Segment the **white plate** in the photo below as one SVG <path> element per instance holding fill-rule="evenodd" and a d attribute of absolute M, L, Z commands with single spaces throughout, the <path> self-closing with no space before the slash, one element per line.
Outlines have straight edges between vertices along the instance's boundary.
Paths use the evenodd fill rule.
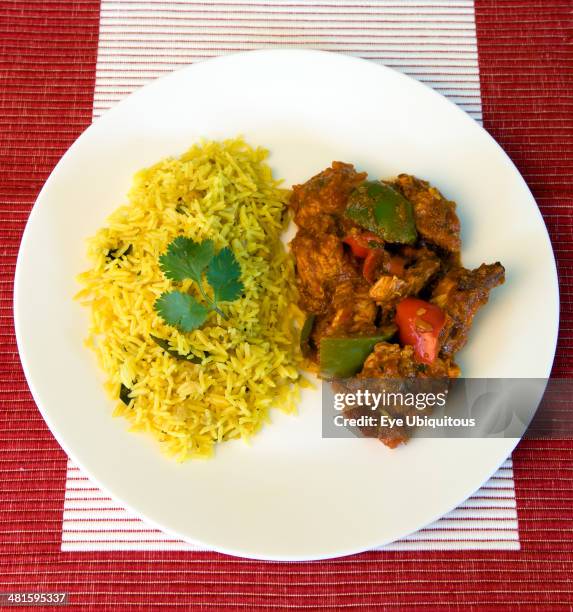
<path fill-rule="evenodd" d="M 417 530 L 455 507 L 483 484 L 514 448 L 517 439 L 457 440 L 421 439 L 392 452 L 374 440 L 322 440 L 319 392 L 305 394 L 298 418 L 274 413 L 272 423 L 248 446 L 239 441 L 221 445 L 213 461 L 177 464 L 166 459 L 150 439 L 127 433 L 125 421 L 111 418 L 112 404 L 102 389 L 103 377 L 92 354 L 84 348 L 88 313 L 71 299 L 76 290 L 75 275 L 87 267 L 84 240 L 105 223 L 106 216 L 124 201 L 133 172 L 166 156 L 179 154 L 200 138 L 219 139 L 243 134 L 249 142 L 270 148 L 272 168 L 289 184 L 304 181 L 336 160 L 351 161 L 375 177 L 388 177 L 404 171 L 429 179 L 458 204 L 463 230 L 463 259 L 468 267 L 499 260 L 507 268 L 507 283 L 493 293 L 490 303 L 477 317 L 467 348 L 458 356 L 466 377 L 545 377 L 550 373 L 558 327 L 558 293 L 554 258 L 544 223 L 529 190 L 513 164 L 490 136 L 461 110 L 427 87 L 394 71 L 350 57 L 319 52 L 274 50 L 228 56 L 200 63 L 164 77 L 127 98 L 86 130 L 60 161 L 41 192 L 30 217 L 20 249 L 15 282 L 15 319 L 18 344 L 27 380 L 41 412 L 61 446 L 90 477 L 120 503 L 170 534 L 232 554 L 263 559 L 300 560 L 346 555 L 389 542 Z"/>

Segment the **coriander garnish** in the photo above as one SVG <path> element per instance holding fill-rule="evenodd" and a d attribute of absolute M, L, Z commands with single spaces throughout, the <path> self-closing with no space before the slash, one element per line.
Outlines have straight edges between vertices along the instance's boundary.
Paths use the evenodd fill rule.
<path fill-rule="evenodd" d="M 241 269 L 232 251 L 226 247 L 215 254 L 213 240 L 208 240 L 198 243 L 189 238 L 181 236 L 170 242 L 166 253 L 159 257 L 160 267 L 167 278 L 174 281 L 193 280 L 197 286 L 206 304 L 200 302 L 192 295 L 176 290 L 163 293 L 155 303 L 155 309 L 167 325 L 175 327 L 184 332 L 189 332 L 201 326 L 206 320 L 211 311 L 215 311 L 224 318 L 227 317 L 218 305 L 222 302 L 235 301 L 243 292 L 243 284 L 240 279 Z M 213 299 L 208 296 L 203 285 L 203 272 L 212 289 Z"/>

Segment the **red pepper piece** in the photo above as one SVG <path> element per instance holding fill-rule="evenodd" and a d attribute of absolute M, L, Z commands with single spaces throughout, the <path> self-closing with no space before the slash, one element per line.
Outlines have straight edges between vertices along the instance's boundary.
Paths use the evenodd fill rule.
<path fill-rule="evenodd" d="M 384 242 L 380 237 L 370 232 L 366 232 L 359 234 L 348 234 L 343 240 L 343 242 L 349 245 L 353 254 L 357 257 L 362 259 L 366 258 L 371 250 L 383 247 Z"/>
<path fill-rule="evenodd" d="M 383 266 L 385 261 L 384 252 L 380 249 L 372 249 L 365 258 L 363 266 L 363 276 L 371 284 L 375 283 L 379 276 L 379 272 L 383 272 Z"/>
<path fill-rule="evenodd" d="M 389 273 L 395 276 L 401 277 L 405 271 L 405 261 L 403 257 L 396 255 L 390 258 L 389 263 L 387 267 Z"/>

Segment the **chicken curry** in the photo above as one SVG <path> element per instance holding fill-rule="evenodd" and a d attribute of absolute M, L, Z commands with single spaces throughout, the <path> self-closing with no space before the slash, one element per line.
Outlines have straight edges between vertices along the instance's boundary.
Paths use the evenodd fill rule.
<path fill-rule="evenodd" d="M 332 166 L 293 189 L 290 204 L 298 230 L 290 245 L 295 261 L 300 306 L 308 314 L 302 333 L 302 350 L 324 378 L 402 379 L 407 378 L 455 378 L 461 373 L 454 360 L 456 353 L 465 345 L 475 314 L 487 301 L 491 290 L 504 282 L 505 270 L 501 263 L 483 264 L 473 270 L 463 268 L 461 261 L 460 222 L 456 213 L 456 205 L 426 181 L 403 173 L 391 181 L 370 180 L 365 172 L 357 172 L 352 164 L 333 162 Z M 383 442 L 395 447 L 396 440 L 380 436 Z"/>

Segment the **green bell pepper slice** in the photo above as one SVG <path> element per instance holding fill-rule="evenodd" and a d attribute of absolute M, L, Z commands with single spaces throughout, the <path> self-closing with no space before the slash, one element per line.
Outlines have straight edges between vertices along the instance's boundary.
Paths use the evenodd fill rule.
<path fill-rule="evenodd" d="M 377 335 L 369 336 L 345 337 L 326 337 L 321 340 L 319 353 L 321 375 L 326 378 L 348 378 L 360 371 L 366 359 L 377 343 L 389 340 L 396 332 L 396 326 L 390 326 L 382 330 Z"/>
<path fill-rule="evenodd" d="M 364 181 L 352 191 L 344 214 L 359 225 L 383 238 L 386 242 L 411 244 L 416 241 L 417 235 L 412 204 L 395 189 L 389 185 L 376 181 Z"/>
<path fill-rule="evenodd" d="M 309 341 L 312 330 L 316 316 L 313 314 L 309 314 L 306 318 L 303 326 L 301 330 L 300 341 L 300 347 L 302 355 L 306 357 L 311 353 L 311 348 L 309 345 Z"/>

